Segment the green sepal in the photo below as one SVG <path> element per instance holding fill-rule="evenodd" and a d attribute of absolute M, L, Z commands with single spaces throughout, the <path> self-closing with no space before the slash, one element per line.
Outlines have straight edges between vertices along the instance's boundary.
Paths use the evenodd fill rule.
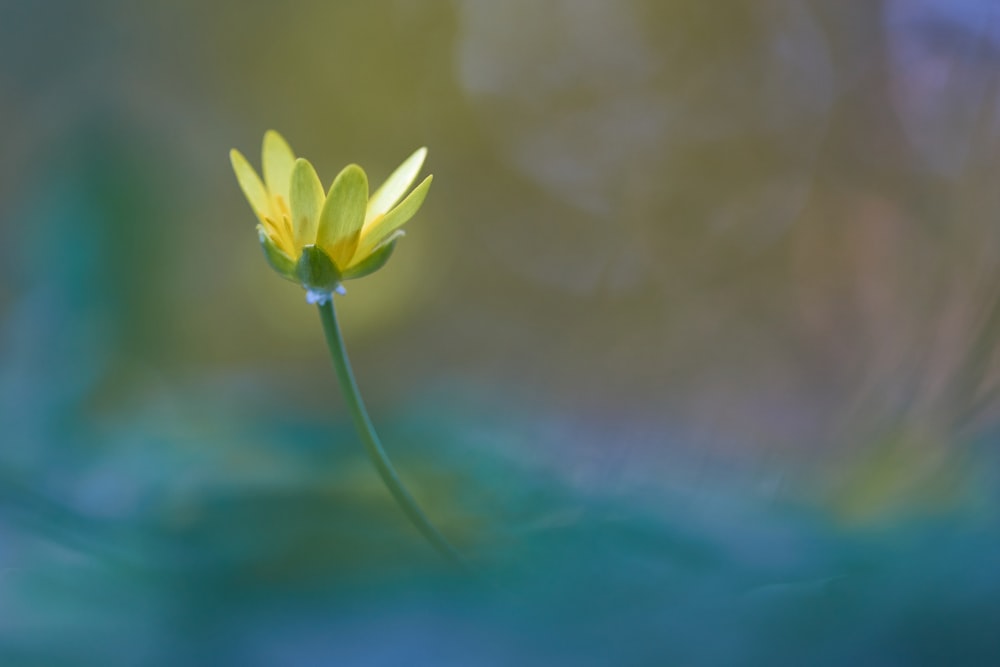
<path fill-rule="evenodd" d="M 276 246 L 266 233 L 262 226 L 258 225 L 258 232 L 259 240 L 268 264 L 278 273 L 283 277 L 294 282 L 299 282 L 296 276 L 296 262 L 290 257 Z"/>
<path fill-rule="evenodd" d="M 382 268 L 387 262 L 391 256 L 398 240 L 405 233 L 401 230 L 398 230 L 376 248 L 373 253 L 358 264 L 346 270 L 343 274 L 343 279 L 348 280 L 360 278 L 369 275 Z"/>
<path fill-rule="evenodd" d="M 334 263 L 324 251 L 315 245 L 311 244 L 303 247 L 295 272 L 299 282 L 307 289 L 316 291 L 329 293 L 335 291 L 339 286 L 343 278 L 340 272 Z"/>

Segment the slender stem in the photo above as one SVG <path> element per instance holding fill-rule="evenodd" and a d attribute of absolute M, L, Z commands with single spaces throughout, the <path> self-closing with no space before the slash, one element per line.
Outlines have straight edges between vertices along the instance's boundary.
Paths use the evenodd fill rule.
<path fill-rule="evenodd" d="M 318 306 L 328 346 L 339 383 L 353 418 L 354 424 L 379 475 L 406 516 L 432 546 L 451 561 L 464 565 L 464 560 L 428 519 L 401 481 L 381 444 L 360 394 L 348 357 L 331 297 Z"/>

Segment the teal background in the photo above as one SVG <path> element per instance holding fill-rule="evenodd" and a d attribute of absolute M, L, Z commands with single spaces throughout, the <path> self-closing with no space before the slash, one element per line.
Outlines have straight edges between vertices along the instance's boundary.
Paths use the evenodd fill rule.
<path fill-rule="evenodd" d="M 987 0 L 492 1 L 150 2 L 0 1 L 0 376 L 0 665 L 992 665 L 1000 662 L 1000 527 L 997 509 L 998 180 L 1000 9 Z M 337 304 L 359 381 L 391 457 L 429 515 L 475 565 L 474 576 L 451 571 L 409 528 L 367 462 L 335 383 L 315 309 L 267 267 L 227 157 L 234 146 L 258 166 L 260 140 L 268 127 L 279 130 L 328 184 L 343 164 L 358 162 L 376 183 L 422 144 L 435 185 L 385 270 L 350 285 Z"/>

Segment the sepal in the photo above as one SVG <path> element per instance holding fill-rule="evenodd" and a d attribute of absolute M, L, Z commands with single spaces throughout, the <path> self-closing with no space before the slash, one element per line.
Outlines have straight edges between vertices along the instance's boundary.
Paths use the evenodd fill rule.
<path fill-rule="evenodd" d="M 265 256 L 269 264 L 274 270 L 285 278 L 294 282 L 299 282 L 296 273 L 296 262 L 274 244 L 262 226 L 258 224 L 258 237 Z"/>
<path fill-rule="evenodd" d="M 303 247 L 296 269 L 296 275 L 302 286 L 311 291 L 330 293 L 337 290 L 342 279 L 341 273 L 327 254 L 315 245 L 311 244 Z"/>

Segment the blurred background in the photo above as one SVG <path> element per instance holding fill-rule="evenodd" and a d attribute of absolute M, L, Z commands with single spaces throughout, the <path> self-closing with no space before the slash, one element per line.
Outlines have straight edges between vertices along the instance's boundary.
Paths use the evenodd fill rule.
<path fill-rule="evenodd" d="M 0 435 L 0 664 L 9 665 L 1000 665 L 1000 537 L 996 420 L 1000 387 L 1000 6 L 990 0 L 518 0 L 263 2 L 0 0 Z M 344 163 L 359 162 L 378 183 L 415 148 L 427 144 L 434 187 L 388 266 L 337 300 L 361 388 L 399 472 L 435 522 L 475 564 L 475 575 L 452 572 L 405 522 L 368 463 L 335 384 L 315 309 L 263 262 L 252 215 L 227 162 L 234 146 L 256 165 L 266 129 L 278 129 L 329 183 Z"/>

